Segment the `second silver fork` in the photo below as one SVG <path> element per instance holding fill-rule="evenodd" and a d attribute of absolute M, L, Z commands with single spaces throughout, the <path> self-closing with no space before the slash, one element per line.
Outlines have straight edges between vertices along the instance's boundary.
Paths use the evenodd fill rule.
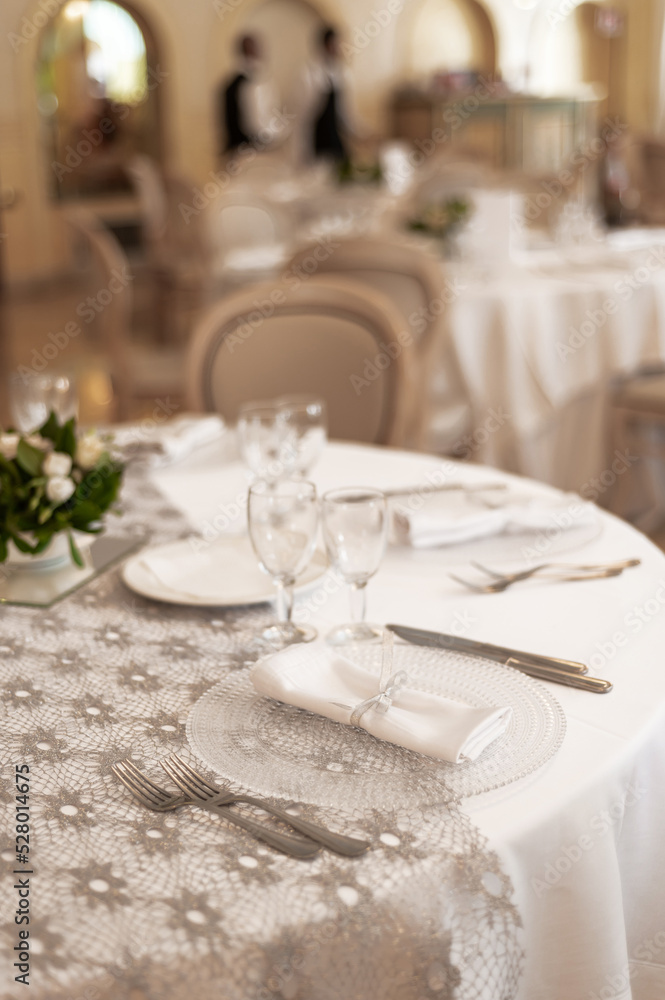
<path fill-rule="evenodd" d="M 316 855 L 320 849 L 311 839 L 305 840 L 287 835 L 248 818 L 234 813 L 223 803 L 219 804 L 180 794 L 173 794 L 160 787 L 141 771 L 129 760 L 125 759 L 112 765 L 112 771 L 143 806 L 157 812 L 166 812 L 175 810 L 185 806 L 192 805 L 217 814 L 283 853 L 302 859 L 308 859 Z"/>
<path fill-rule="evenodd" d="M 638 558 L 610 564 L 585 565 L 546 563 L 512 574 L 502 575 L 475 562 L 470 565 L 493 577 L 489 583 L 477 583 L 449 573 L 451 579 L 479 593 L 501 593 L 514 584 L 529 579 L 543 570 L 561 570 L 558 574 L 548 573 L 545 578 L 553 581 L 568 582 L 581 582 L 609 578 L 621 575 L 625 569 L 641 564 Z"/>
<path fill-rule="evenodd" d="M 335 833 L 324 827 L 288 813 L 269 802 L 252 796 L 234 793 L 226 789 L 219 789 L 204 778 L 175 753 L 159 762 L 164 770 L 185 794 L 203 802 L 213 800 L 220 805 L 241 802 L 256 806 L 288 824 L 294 829 L 336 853 L 349 857 L 359 856 L 371 847 L 370 842 Z"/>
<path fill-rule="evenodd" d="M 570 572 L 589 573 L 609 571 L 621 572 L 625 569 L 640 565 L 641 559 L 632 558 L 611 563 L 591 564 L 551 563 L 543 563 L 515 573 L 499 573 L 475 561 L 471 561 L 471 565 L 490 576 L 498 583 L 511 583 L 523 580 L 548 569 L 560 570 L 566 573 Z"/>

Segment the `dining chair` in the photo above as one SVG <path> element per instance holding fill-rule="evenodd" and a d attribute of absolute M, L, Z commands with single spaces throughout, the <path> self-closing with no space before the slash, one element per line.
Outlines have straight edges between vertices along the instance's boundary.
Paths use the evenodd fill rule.
<path fill-rule="evenodd" d="M 420 393 L 420 413 L 416 415 L 409 441 L 416 447 L 443 453 L 454 453 L 458 442 L 469 428 L 471 411 L 463 379 L 448 332 L 445 313 L 455 291 L 440 261 L 409 240 L 382 238 L 361 238 L 338 241 L 326 256 L 316 243 L 302 250 L 290 261 L 286 277 L 305 281 L 316 265 L 316 274 L 329 273 L 359 281 L 389 298 L 401 313 L 413 339 L 417 381 Z"/>
<path fill-rule="evenodd" d="M 328 275 L 318 276 L 296 287 L 285 282 L 269 282 L 241 289 L 217 303 L 201 317 L 192 338 L 188 362 L 188 404 L 196 410 L 219 413 L 230 423 L 235 422 L 241 404 L 295 394 L 315 395 L 327 401 L 330 438 L 396 446 L 404 443 L 415 395 L 413 351 L 400 314 L 388 298 L 361 284 Z"/>
<path fill-rule="evenodd" d="M 109 365 L 115 401 L 115 418 L 121 420 L 129 417 L 132 404 L 139 401 L 156 400 L 161 396 L 182 397 L 184 389 L 183 361 L 185 351 L 139 341 L 133 326 L 133 276 L 126 256 L 118 240 L 99 218 L 86 208 L 67 210 L 64 218 L 86 259 L 86 281 L 89 293 L 77 310 L 83 329 L 89 326 L 96 351 Z"/>
<path fill-rule="evenodd" d="M 211 253 L 206 234 L 204 216 L 200 210 L 191 208 L 197 187 L 185 178 L 162 169 L 152 158 L 138 154 L 129 163 L 126 169 L 139 199 L 145 263 L 152 287 L 152 316 L 155 339 L 165 343 L 181 342 L 191 326 L 192 315 L 201 307 L 210 281 Z"/>
<path fill-rule="evenodd" d="M 634 522 L 645 532 L 656 530 L 665 520 L 665 508 L 663 504 L 663 480 L 665 476 L 665 368 L 655 367 L 616 381 L 611 399 L 611 440 L 613 456 L 626 455 L 625 465 L 629 475 L 615 475 L 610 506 L 612 510 Z M 640 485 L 636 489 L 636 479 Z"/>
<path fill-rule="evenodd" d="M 233 189 L 219 195 L 206 207 L 206 229 L 212 257 L 211 269 L 212 281 L 222 288 L 232 289 L 241 285 L 273 277 L 282 269 L 291 252 L 292 229 L 287 213 L 251 188 L 240 184 Z"/>

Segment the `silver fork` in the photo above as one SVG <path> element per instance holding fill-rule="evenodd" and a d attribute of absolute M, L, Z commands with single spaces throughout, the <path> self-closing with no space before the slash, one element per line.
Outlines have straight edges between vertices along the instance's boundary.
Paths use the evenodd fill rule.
<path fill-rule="evenodd" d="M 175 753 L 160 761 L 161 766 L 184 793 L 199 801 L 214 801 L 219 804 L 226 803 L 241 802 L 257 806 L 333 851 L 344 856 L 353 857 L 361 855 L 371 846 L 369 842 L 335 833 L 326 828 L 292 815 L 273 805 L 268 801 L 247 795 L 234 793 L 227 789 L 219 789 L 203 777 Z"/>
<path fill-rule="evenodd" d="M 224 803 L 216 804 L 214 800 L 204 801 L 184 795 L 171 793 L 156 784 L 139 770 L 131 761 L 124 760 L 112 765 L 113 772 L 143 806 L 156 812 L 167 812 L 189 805 L 195 805 L 222 816 L 230 822 L 245 830 L 275 849 L 299 859 L 310 858 L 319 853 L 320 848 L 311 840 L 305 840 L 280 833 L 252 820 L 234 813 Z"/>
<path fill-rule="evenodd" d="M 519 575 L 514 578 L 496 580 L 487 584 L 478 584 L 449 573 L 451 579 L 475 592 L 487 594 L 500 593 L 506 590 L 515 583 L 529 577 Z M 609 578 L 618 576 L 622 574 L 624 568 L 613 568 L 593 573 L 584 573 L 573 575 L 561 575 L 548 577 L 552 582 L 575 582 Z"/>
<path fill-rule="evenodd" d="M 499 573 L 475 561 L 471 561 L 471 565 L 492 577 L 499 582 L 507 581 L 514 582 L 521 581 L 546 569 L 560 569 L 583 573 L 610 570 L 621 570 L 640 565 L 641 559 L 632 558 L 613 563 L 599 564 L 544 563 L 513 574 Z"/>

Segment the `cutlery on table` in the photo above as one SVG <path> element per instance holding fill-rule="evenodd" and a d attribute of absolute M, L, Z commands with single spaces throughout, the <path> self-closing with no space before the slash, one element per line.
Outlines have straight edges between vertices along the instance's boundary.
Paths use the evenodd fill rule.
<path fill-rule="evenodd" d="M 641 560 L 637 558 L 632 558 L 612 563 L 588 564 L 556 563 L 543 563 L 515 573 L 499 573 L 475 561 L 471 561 L 471 565 L 499 581 L 507 580 L 511 581 L 525 579 L 546 569 L 561 569 L 567 571 L 589 572 L 619 569 L 621 570 L 641 565 Z"/>
<path fill-rule="evenodd" d="M 474 484 L 458 482 L 449 482 L 438 484 L 427 484 L 423 483 L 401 488 L 392 488 L 380 490 L 387 499 L 405 497 L 412 495 L 426 495 L 432 493 L 460 491 L 466 493 L 477 493 L 507 489 L 508 484 L 499 482 Z"/>
<path fill-rule="evenodd" d="M 173 794 L 157 785 L 144 775 L 131 761 L 125 760 L 112 765 L 113 772 L 143 806 L 154 811 L 163 812 L 171 811 L 187 805 L 194 805 L 222 816 L 227 820 L 243 829 L 275 849 L 299 859 L 311 858 L 319 853 L 320 848 L 311 840 L 306 840 L 281 833 L 250 819 L 235 813 L 223 803 L 215 804 L 214 800 L 205 801 L 180 794 Z"/>
<path fill-rule="evenodd" d="M 186 795 L 190 796 L 198 802 L 214 802 L 218 805 L 227 805 L 238 802 L 250 804 L 260 808 L 293 827 L 330 850 L 347 857 L 355 857 L 365 852 L 371 846 L 369 842 L 335 833 L 324 827 L 288 813 L 265 800 L 247 795 L 234 793 L 226 789 L 217 788 L 174 753 L 160 762 L 161 766 Z"/>
<path fill-rule="evenodd" d="M 628 559 L 618 563 L 580 565 L 559 563 L 546 563 L 512 574 L 500 574 L 476 562 L 471 562 L 471 565 L 492 577 L 489 583 L 477 583 L 449 573 L 451 579 L 478 593 L 501 593 L 513 584 L 530 578 L 544 570 L 561 570 L 561 573 L 548 573 L 545 578 L 558 582 L 574 582 L 608 578 L 621 575 L 625 569 L 640 565 L 640 559 Z"/>
<path fill-rule="evenodd" d="M 533 654 L 470 639 L 389 623 L 386 627 L 408 642 L 433 648 L 445 649 L 483 657 L 513 668 L 534 677 L 598 693 L 608 693 L 612 688 L 612 683 L 601 679 L 586 676 L 587 667 L 580 663 L 537 654 Z"/>

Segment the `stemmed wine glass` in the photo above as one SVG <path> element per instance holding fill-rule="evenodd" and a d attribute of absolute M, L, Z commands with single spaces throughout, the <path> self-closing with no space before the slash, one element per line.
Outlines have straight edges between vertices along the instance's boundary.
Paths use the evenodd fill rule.
<path fill-rule="evenodd" d="M 271 576 L 277 589 L 278 622 L 268 627 L 261 636 L 275 646 L 314 640 L 318 632 L 310 627 L 296 626 L 291 619 L 293 603 L 293 587 L 296 579 L 310 562 L 316 543 L 318 524 L 318 506 L 316 488 L 312 483 L 300 480 L 283 480 L 275 483 L 258 482 L 250 487 L 248 501 L 248 522 L 250 539 L 263 571 Z"/>
<path fill-rule="evenodd" d="M 376 573 L 385 552 L 388 528 L 388 514 L 386 498 L 380 491 L 362 488 L 331 490 L 322 496 L 322 514 L 323 532 L 329 559 L 350 588 L 352 623 L 337 627 L 328 637 L 328 642 L 336 646 L 358 641 L 379 641 L 382 637 L 384 629 L 365 623 L 366 592 L 365 588 L 369 579 Z"/>
<path fill-rule="evenodd" d="M 246 464 L 257 479 L 266 482 L 275 482 L 289 475 L 293 467 L 294 456 L 285 445 L 285 428 L 278 420 L 278 407 L 273 403 L 247 403 L 240 408 L 237 424 L 239 447 Z"/>
<path fill-rule="evenodd" d="M 10 408 L 13 424 L 20 433 L 28 433 L 36 430 L 43 425 L 52 410 L 62 422 L 78 415 L 78 402 L 75 382 L 71 376 L 60 374 L 33 373 L 35 374 L 15 374 L 10 379 Z"/>
<path fill-rule="evenodd" d="M 282 397 L 276 401 L 278 422 L 282 428 L 284 449 L 291 458 L 294 476 L 306 478 L 320 456 L 327 442 L 327 410 L 325 401 L 317 397 L 303 395 Z"/>

